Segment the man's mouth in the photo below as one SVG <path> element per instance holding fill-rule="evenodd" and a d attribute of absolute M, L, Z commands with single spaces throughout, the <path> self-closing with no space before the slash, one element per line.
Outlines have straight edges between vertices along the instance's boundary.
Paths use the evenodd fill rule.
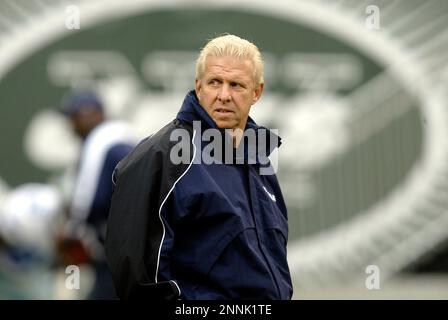
<path fill-rule="evenodd" d="M 233 111 L 228 109 L 221 108 L 217 108 L 215 111 L 221 114 L 228 114 L 233 113 Z"/>

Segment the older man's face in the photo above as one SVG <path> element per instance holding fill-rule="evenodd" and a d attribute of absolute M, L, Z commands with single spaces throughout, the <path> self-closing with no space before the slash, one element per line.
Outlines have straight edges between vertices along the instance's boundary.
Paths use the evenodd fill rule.
<path fill-rule="evenodd" d="M 263 90 L 263 85 L 255 85 L 254 78 L 254 68 L 250 60 L 242 60 L 229 56 L 223 57 L 209 57 L 207 60 L 204 73 L 201 79 L 196 79 L 196 93 L 201 105 L 215 122 L 218 128 L 227 129 L 233 129 L 240 128 L 244 131 L 251 106 L 259 99 Z"/>

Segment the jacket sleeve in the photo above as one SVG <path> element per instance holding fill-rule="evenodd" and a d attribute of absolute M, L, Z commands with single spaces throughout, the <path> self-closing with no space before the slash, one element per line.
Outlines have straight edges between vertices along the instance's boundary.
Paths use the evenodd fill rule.
<path fill-rule="evenodd" d="M 114 172 L 113 180 L 115 184 L 109 214 L 105 247 L 108 262 L 118 296 L 122 299 L 176 299 L 180 297 L 180 290 L 175 281 L 171 280 L 159 281 L 158 272 L 161 246 L 165 233 L 165 227 L 160 216 L 161 205 L 168 196 L 177 176 L 184 170 L 183 166 L 177 166 L 171 165 L 168 157 L 170 153 L 147 149 L 146 144 L 136 148 L 131 154 L 120 162 Z"/>

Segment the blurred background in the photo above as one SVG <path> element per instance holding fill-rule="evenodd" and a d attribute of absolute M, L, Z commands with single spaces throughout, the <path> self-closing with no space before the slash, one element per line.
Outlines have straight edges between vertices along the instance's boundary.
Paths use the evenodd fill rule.
<path fill-rule="evenodd" d="M 195 58 L 206 40 L 226 32 L 236 34 L 255 42 L 264 54 L 266 90 L 250 115 L 259 123 L 278 130 L 283 141 L 278 160 L 278 175 L 289 211 L 290 231 L 288 254 L 295 290 L 294 299 L 448 299 L 448 90 L 448 2 L 443 0 L 248 0 L 244 1 L 186 0 L 71 0 L 0 0 L 0 299 L 86 299 L 96 277 L 87 259 L 80 265 L 81 285 L 79 291 L 67 288 L 66 260 L 61 259 L 58 231 L 67 219 L 67 208 L 73 193 L 74 175 L 81 146 L 68 121 L 58 110 L 64 95 L 73 88 L 87 87 L 98 92 L 104 102 L 107 117 L 130 123 L 136 142 L 149 135 L 174 118 L 187 90 L 193 88 Z"/>

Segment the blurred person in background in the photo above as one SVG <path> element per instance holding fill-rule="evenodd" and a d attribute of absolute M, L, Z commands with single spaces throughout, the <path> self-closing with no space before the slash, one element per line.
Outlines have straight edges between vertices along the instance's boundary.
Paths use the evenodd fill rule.
<path fill-rule="evenodd" d="M 111 277 L 105 258 L 103 245 L 105 236 L 106 222 L 110 206 L 112 191 L 112 173 L 118 162 L 130 152 L 134 146 L 134 139 L 129 127 L 122 121 L 106 119 L 105 107 L 98 94 L 90 90 L 74 90 L 64 97 L 61 107 L 61 111 L 70 121 L 73 130 L 82 140 L 82 146 L 80 155 L 77 165 L 71 203 L 68 210 L 67 223 L 61 236 L 60 247 L 60 252 L 66 264 L 76 265 L 88 262 L 92 264 L 95 274 L 95 281 L 89 299 L 117 299 Z"/>
<path fill-rule="evenodd" d="M 2 196 L 0 200 L 0 299 L 50 299 L 55 297 L 56 287 L 55 269 L 58 265 L 56 246 L 57 242 L 57 231 L 63 223 L 63 198 L 58 188 L 52 185 L 37 183 L 26 183 L 11 190 Z"/>

